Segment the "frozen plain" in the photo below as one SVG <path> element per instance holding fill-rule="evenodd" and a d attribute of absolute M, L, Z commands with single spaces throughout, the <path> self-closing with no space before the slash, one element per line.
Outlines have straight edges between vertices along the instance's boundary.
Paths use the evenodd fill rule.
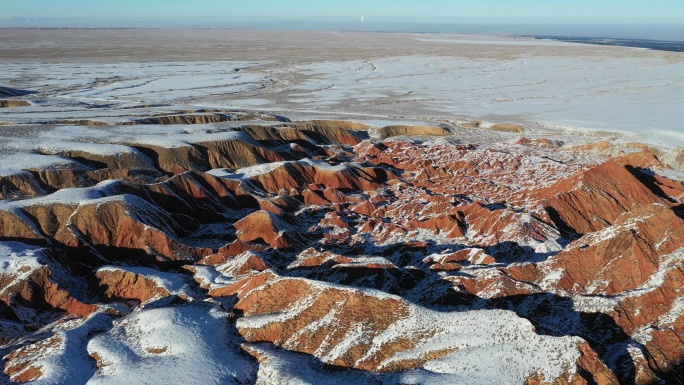
<path fill-rule="evenodd" d="M 596 46 L 497 36 L 466 36 L 423 34 L 380 33 L 177 30 L 37 30 L 33 31 L 7 30 L 0 44 L 0 86 L 35 92 L 26 98 L 38 101 L 31 108 L 3 109 L 0 121 L 25 125 L 59 119 L 91 119 L 114 123 L 125 117 L 146 116 L 155 112 L 208 108 L 228 108 L 279 113 L 293 118 L 313 116 L 371 121 L 404 120 L 415 122 L 434 122 L 475 120 L 493 123 L 522 123 L 531 131 L 543 132 L 550 130 L 575 133 L 603 131 L 623 133 L 629 140 L 668 146 L 684 146 L 684 116 L 679 112 L 684 102 L 684 58 L 683 54 L 618 47 Z"/>

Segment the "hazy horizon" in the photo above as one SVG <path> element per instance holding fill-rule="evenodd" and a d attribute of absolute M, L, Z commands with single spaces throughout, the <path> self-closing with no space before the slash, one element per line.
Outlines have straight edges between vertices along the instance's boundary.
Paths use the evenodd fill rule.
<path fill-rule="evenodd" d="M 0 28 L 101 28 L 210 29 L 249 29 L 318 30 L 376 32 L 438 33 L 486 34 L 515 35 L 537 35 L 644 39 L 684 41 L 684 23 L 643 23 L 623 22 L 602 23 L 590 20 L 580 21 L 519 22 L 475 21 L 431 22 L 407 22 L 377 21 L 364 17 L 364 21 L 358 20 L 346 20 L 315 21 L 294 19 L 268 20 L 177 19 L 165 19 L 70 18 L 26 18 L 22 19 L 12 18 L 0 20 Z"/>

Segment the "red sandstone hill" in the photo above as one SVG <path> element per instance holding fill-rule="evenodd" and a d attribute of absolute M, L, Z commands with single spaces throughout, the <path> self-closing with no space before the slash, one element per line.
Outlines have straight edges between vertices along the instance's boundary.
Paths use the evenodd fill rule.
<path fill-rule="evenodd" d="M 293 378 L 310 373 L 333 379 L 336 373 L 365 378 L 370 383 L 431 382 L 458 383 L 492 381 L 534 384 L 682 383 L 684 351 L 684 184 L 658 175 L 661 164 L 653 155 L 642 152 L 604 161 L 561 149 L 556 142 L 523 140 L 492 145 L 462 145 L 416 140 L 363 141 L 365 128 L 328 120 L 308 123 L 242 127 L 214 141 L 199 140 L 175 147 L 129 143 L 131 150 L 120 157 L 70 150 L 58 154 L 73 161 L 68 168 L 24 171 L 0 177 L 0 336 L 5 382 L 92 380 L 108 382 L 127 364 L 177 358 L 190 350 L 219 365 L 228 377 L 264 382 L 290 373 Z M 210 347 L 219 342 L 223 351 L 238 358 L 226 365 Z M 404 126 L 384 130 L 388 136 L 414 132 Z"/>

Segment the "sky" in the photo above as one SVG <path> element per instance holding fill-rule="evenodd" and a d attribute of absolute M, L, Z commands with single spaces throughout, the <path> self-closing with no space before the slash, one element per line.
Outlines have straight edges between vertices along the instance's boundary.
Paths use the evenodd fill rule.
<path fill-rule="evenodd" d="M 635 21 L 644 20 L 661 20 L 684 21 L 684 1 L 680 0 L 462 0 L 341 0 L 332 1 L 312 0 L 93 0 L 5 0 L 0 3 L 0 18 L 118 18 L 175 19 L 180 18 L 271 19 L 319 19 L 340 20 L 364 16 L 365 20 L 399 21 L 426 20 L 447 21 L 451 19 L 523 19 L 527 21 L 543 21 L 550 18 L 573 20 L 591 19 L 606 20 L 630 19 Z"/>
<path fill-rule="evenodd" d="M 655 37 L 684 39 L 684 0 L 354 0 L 134 0 L 0 0 L 0 27 L 150 27 L 320 29 L 386 31 L 524 34 L 559 34 L 603 36 Z M 589 25 L 593 28 L 561 28 L 566 25 Z"/>

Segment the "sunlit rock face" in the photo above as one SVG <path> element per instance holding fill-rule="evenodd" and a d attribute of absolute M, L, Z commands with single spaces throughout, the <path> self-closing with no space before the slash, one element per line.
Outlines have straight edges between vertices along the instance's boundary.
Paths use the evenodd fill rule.
<path fill-rule="evenodd" d="M 124 383 L 139 375 L 154 381 L 175 378 L 211 383 L 340 381 L 341 377 L 373 383 L 444 383 L 561 384 L 676 383 L 681 373 L 684 293 L 684 184 L 658 174 L 668 168 L 646 147 L 615 157 L 544 138 L 522 138 L 516 133 L 503 133 L 499 142 L 460 144 L 448 125 L 437 127 L 390 126 L 383 131 L 341 120 L 267 124 L 247 124 L 188 143 L 126 144 L 118 156 L 93 148 L 59 152 L 63 169 L 18 170 L 3 177 L 5 197 L 0 203 L 0 326 L 5 382 L 69 383 Z M 175 117 L 174 124 L 205 124 Z M 173 371 L 161 369 L 172 361 Z"/>

